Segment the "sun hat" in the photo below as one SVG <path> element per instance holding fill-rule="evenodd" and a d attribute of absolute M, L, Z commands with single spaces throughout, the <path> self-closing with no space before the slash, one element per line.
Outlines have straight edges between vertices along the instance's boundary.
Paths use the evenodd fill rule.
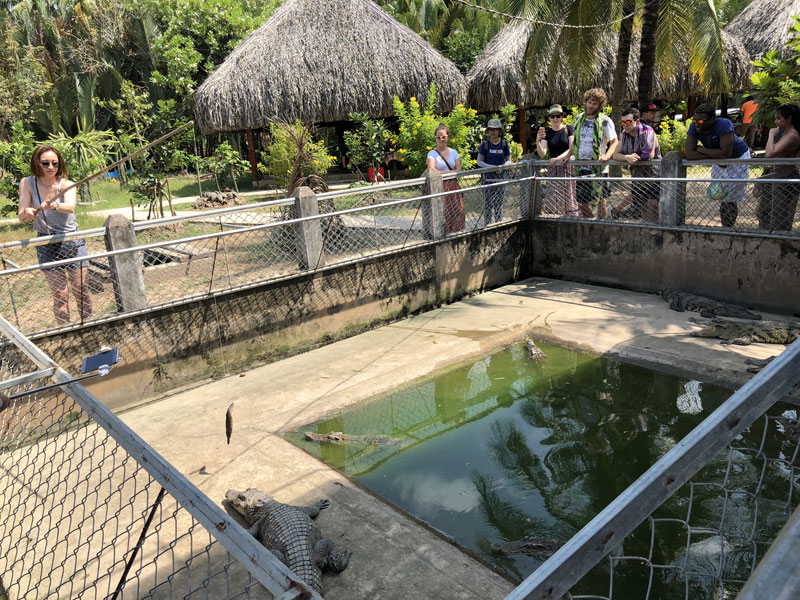
<path fill-rule="evenodd" d="M 498 129 L 502 130 L 503 128 L 502 124 L 500 120 L 496 118 L 492 118 L 491 120 L 490 118 L 487 124 L 486 129 Z"/>
<path fill-rule="evenodd" d="M 549 115 L 554 114 L 564 114 L 564 110 L 560 104 L 554 104 L 550 106 L 548 113 Z"/>

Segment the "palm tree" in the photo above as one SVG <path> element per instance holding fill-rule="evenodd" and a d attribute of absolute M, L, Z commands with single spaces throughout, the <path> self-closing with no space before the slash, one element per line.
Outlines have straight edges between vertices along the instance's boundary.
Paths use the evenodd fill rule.
<path fill-rule="evenodd" d="M 549 66 L 551 74 L 559 67 L 560 58 L 556 48 L 561 49 L 566 63 L 581 74 L 589 74 L 592 64 L 591 57 L 600 50 L 603 36 L 615 30 L 625 37 L 630 19 L 622 19 L 631 12 L 643 12 L 641 28 L 649 36 L 643 42 L 640 57 L 645 78 L 639 82 L 640 96 L 651 99 L 653 70 L 657 64 L 663 75 L 668 76 L 680 65 L 688 63 L 689 70 L 706 87 L 727 88 L 728 80 L 723 61 L 723 44 L 714 0 L 611 0 L 607 2 L 592 0 L 564 0 L 556 3 L 549 0 L 504 0 L 505 9 L 511 14 L 546 22 L 533 24 L 527 50 L 528 65 L 532 66 L 543 56 L 552 57 Z M 623 38 L 619 44 L 619 52 L 614 87 L 618 94 L 628 86 L 620 85 L 630 71 Z M 578 27 L 563 27 L 559 23 Z M 536 69 L 528 68 L 532 74 Z"/>

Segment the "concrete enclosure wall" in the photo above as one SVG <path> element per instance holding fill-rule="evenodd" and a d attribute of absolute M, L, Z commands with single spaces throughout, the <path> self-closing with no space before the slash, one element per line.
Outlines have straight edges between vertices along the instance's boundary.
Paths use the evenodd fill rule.
<path fill-rule="evenodd" d="M 77 373 L 82 359 L 104 346 L 119 347 L 123 359 L 113 371 L 113 377 L 88 379 L 85 386 L 114 410 L 137 404 L 170 389 L 280 358 L 365 329 L 408 313 L 448 302 L 473 292 L 489 289 L 520 279 L 530 273 L 528 227 L 512 224 L 338 267 L 331 267 L 246 290 L 126 318 L 36 340 L 40 347 L 71 373 Z"/>
<path fill-rule="evenodd" d="M 538 220 L 532 224 L 532 274 L 626 288 L 642 292 L 658 292 L 663 289 L 675 289 L 748 306 L 753 308 L 788 314 L 800 314 L 800 239 L 785 239 L 682 230 L 667 230 L 572 221 Z"/>

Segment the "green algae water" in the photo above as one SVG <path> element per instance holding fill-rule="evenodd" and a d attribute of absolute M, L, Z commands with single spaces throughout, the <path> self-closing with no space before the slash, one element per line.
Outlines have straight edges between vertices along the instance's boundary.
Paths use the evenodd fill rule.
<path fill-rule="evenodd" d="M 545 558 L 522 555 L 496 555 L 491 543 L 517 540 L 528 534 L 564 543 L 732 394 L 729 390 L 541 343 L 548 360 L 537 364 L 530 360 L 522 343 L 346 411 L 329 420 L 288 434 L 291 440 L 378 495 L 442 533 L 515 581 L 526 578 Z M 719 486 L 694 488 L 690 527 L 695 528 L 688 553 L 686 527 L 680 524 L 658 530 L 652 563 L 674 566 L 680 560 L 713 562 L 722 553 L 732 582 L 743 579 L 731 571 L 749 566 L 759 549 L 745 529 L 753 527 L 754 504 L 751 490 L 721 495 Z M 727 597 L 728 584 L 720 595 L 713 578 L 676 579 L 673 569 L 655 569 L 651 598 L 682 598 L 688 585 L 694 597 Z M 746 456 L 737 461 L 715 460 L 700 475 L 730 479 L 731 464 L 742 479 L 743 488 L 759 480 L 760 460 Z M 616 566 L 614 597 L 644 597 L 650 571 Z M 608 589 L 608 561 L 604 561 L 573 590 L 606 594 Z M 623 543 L 625 555 L 648 556 L 651 534 L 647 522 Z M 684 488 L 657 510 L 657 517 L 687 519 L 688 493 Z M 339 444 L 303 440 L 303 431 L 337 432 L 366 437 Z M 773 522 L 759 521 L 758 529 L 773 537 L 792 510 L 790 505 Z M 717 534 L 726 528 L 741 528 L 742 537 L 752 541 L 733 547 Z M 795 485 L 794 472 L 774 482 L 776 502 L 787 499 L 787 485 Z M 748 445 L 759 446 L 761 430 L 752 434 Z M 778 446 L 792 441 L 775 439 L 768 442 Z"/>

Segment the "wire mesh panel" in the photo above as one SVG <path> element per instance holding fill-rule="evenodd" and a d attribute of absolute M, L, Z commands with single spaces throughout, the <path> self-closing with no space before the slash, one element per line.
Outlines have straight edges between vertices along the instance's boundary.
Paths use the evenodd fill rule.
<path fill-rule="evenodd" d="M 66 256 L 52 252 L 60 242 L 38 240 L 32 242 L 47 256 L 44 263 L 28 245 L 14 244 L 5 248 L 0 280 L 0 312 L 27 334 L 83 324 L 109 317 L 242 288 L 297 274 L 304 270 L 333 265 L 430 242 L 433 238 L 425 232 L 420 179 L 379 186 L 370 186 L 316 196 L 319 214 L 298 218 L 294 201 L 281 200 L 257 206 L 216 211 L 187 219 L 183 217 L 137 227 L 137 246 L 108 253 L 99 237 L 81 239 L 82 254 Z M 444 180 L 458 192 L 433 197 L 428 201 L 443 207 L 447 233 L 470 232 L 489 224 L 520 219 L 529 197 L 520 180 L 521 167 L 514 165 L 499 171 Z M 120 288 L 131 279 L 116 276 L 117 262 L 125 257 L 140 265 L 143 285 L 133 303 Z M 322 245 L 306 257 L 304 233 L 314 222 L 322 238 Z"/>
<path fill-rule="evenodd" d="M 680 441 L 673 439 L 662 457 L 515 590 L 508 598 L 554 598 L 570 590 L 574 598 L 731 598 L 741 589 L 798 504 L 800 432 L 796 409 L 774 404 L 800 380 L 800 341 L 796 342 Z M 682 401 L 690 408 L 697 400 L 689 387 Z"/>
<path fill-rule="evenodd" d="M 517 163 L 503 167 L 461 172 L 454 177 L 444 178 L 444 190 L 456 192 L 444 197 L 445 222 L 448 234 L 460 231 L 474 231 L 490 225 L 505 222 L 510 222 L 521 219 L 529 199 L 520 181 L 525 172 L 526 163 Z"/>
<path fill-rule="evenodd" d="M 8 323 L 0 319 L 0 389 L 11 398 L 3 398 L 0 419 L 0 579 L 7 598 L 262 598 L 266 593 L 263 584 L 273 593 L 289 587 L 291 581 L 279 567 L 272 579 L 262 574 L 275 560 L 244 531 L 240 532 L 248 553 L 233 542 L 230 519 L 132 433 L 118 419 L 114 424 L 114 437 L 85 407 L 109 416 L 103 406 L 78 386 L 51 386 L 58 366 L 43 369 L 26 354 L 25 347 L 10 344 Z M 153 473 L 161 468 L 172 486 L 180 486 L 195 497 L 191 511 L 158 481 Z M 147 465 L 130 453 L 116 438 L 127 437 L 128 442 L 142 448 Z M 214 536 L 207 527 L 209 513 L 199 513 L 203 504 L 217 524 Z M 228 551 L 249 558 L 246 567 Z M 79 391 L 84 402 L 78 403 L 72 391 Z M 258 578 L 250 572 L 257 568 Z"/>

